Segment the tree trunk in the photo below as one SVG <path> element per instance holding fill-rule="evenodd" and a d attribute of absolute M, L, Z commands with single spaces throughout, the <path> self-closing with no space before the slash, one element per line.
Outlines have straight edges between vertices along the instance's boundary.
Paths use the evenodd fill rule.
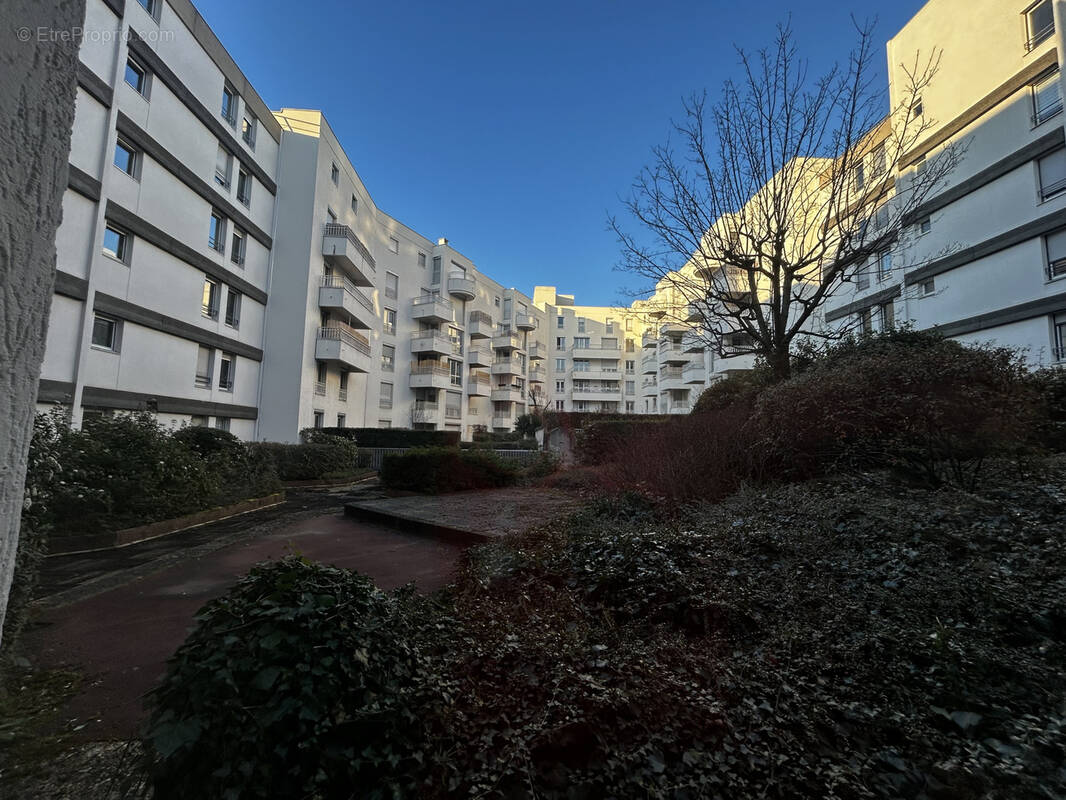
<path fill-rule="evenodd" d="M 61 220 L 75 102 L 78 43 L 73 37 L 83 23 L 85 0 L 4 0 L 4 29 L 0 36 L 0 142 L 0 323 L 4 335 L 0 341 L 0 637 L 13 575 L 33 419 L 55 277 L 56 233 Z"/>
<path fill-rule="evenodd" d="M 791 378 L 791 363 L 789 350 L 786 344 L 783 350 L 778 347 L 767 355 L 767 361 L 776 382 L 780 382 Z"/>

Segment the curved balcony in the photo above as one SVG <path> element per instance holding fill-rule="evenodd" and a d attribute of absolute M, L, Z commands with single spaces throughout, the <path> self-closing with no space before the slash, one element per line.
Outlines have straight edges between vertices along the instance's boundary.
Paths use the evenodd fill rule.
<path fill-rule="evenodd" d="M 465 273 L 457 272 L 449 275 L 447 282 L 447 289 L 449 294 L 454 297 L 464 300 L 473 300 L 476 296 L 476 280 L 466 277 Z"/>
<path fill-rule="evenodd" d="M 322 254 L 326 262 L 345 271 L 356 286 L 374 286 L 373 278 L 376 271 L 375 260 L 368 249 L 348 226 L 335 223 L 328 223 L 324 226 L 322 246 Z"/>
<path fill-rule="evenodd" d="M 529 331 L 534 330 L 536 326 L 532 315 L 523 313 L 516 313 L 514 320 L 514 326 L 520 330 Z"/>

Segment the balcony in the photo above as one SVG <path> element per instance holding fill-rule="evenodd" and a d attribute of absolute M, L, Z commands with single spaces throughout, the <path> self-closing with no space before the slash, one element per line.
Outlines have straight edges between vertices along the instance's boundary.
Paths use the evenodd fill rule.
<path fill-rule="evenodd" d="M 412 422 L 417 423 L 438 423 L 440 420 L 440 405 L 436 402 L 416 399 L 413 409 Z"/>
<path fill-rule="evenodd" d="M 493 363 L 494 359 L 492 351 L 486 348 L 477 347 L 479 348 L 471 348 L 468 352 L 467 361 L 470 366 L 487 367 Z"/>
<path fill-rule="evenodd" d="M 661 362 L 669 364 L 682 364 L 688 362 L 690 358 L 682 346 L 680 342 L 671 342 L 660 345 L 659 352 L 659 357 Z"/>
<path fill-rule="evenodd" d="M 491 390 L 491 399 L 495 402 L 505 402 L 524 403 L 526 398 L 526 392 L 524 387 L 514 384 L 505 386 L 493 386 Z"/>
<path fill-rule="evenodd" d="M 621 390 L 617 387 L 589 386 L 579 386 L 575 385 L 571 391 L 573 400 L 608 401 L 619 401 L 621 394 Z"/>
<path fill-rule="evenodd" d="M 705 383 L 706 375 L 705 367 L 701 360 L 698 362 L 694 361 L 685 365 L 682 369 L 683 382 L 687 384 L 701 384 Z"/>
<path fill-rule="evenodd" d="M 372 301 L 356 288 L 355 284 L 344 276 L 323 276 L 319 292 L 318 306 L 324 310 L 344 312 L 352 320 L 351 327 L 362 329 L 371 328 L 376 317 Z"/>
<path fill-rule="evenodd" d="M 683 336 L 681 342 L 681 348 L 683 353 L 698 353 L 703 352 L 706 344 L 701 335 L 695 331 L 688 331 Z"/>
<path fill-rule="evenodd" d="M 470 373 L 467 382 L 468 395 L 486 397 L 490 395 L 490 377 L 489 373 L 478 371 Z"/>
<path fill-rule="evenodd" d="M 520 330 L 529 331 L 534 330 L 536 326 L 532 315 L 524 313 L 515 313 L 514 326 Z"/>
<path fill-rule="evenodd" d="M 671 414 L 688 414 L 691 409 L 690 404 L 683 402 L 674 402 L 669 404 L 666 410 L 666 413 Z"/>
<path fill-rule="evenodd" d="M 461 343 L 438 331 L 416 331 L 411 334 L 411 353 L 432 353 L 442 355 L 461 355 L 462 350 Z"/>
<path fill-rule="evenodd" d="M 701 302 L 693 302 L 686 305 L 684 312 L 684 317 L 687 322 L 698 322 L 704 319 L 707 309 L 706 305 Z"/>
<path fill-rule="evenodd" d="M 679 335 L 683 334 L 691 329 L 690 326 L 675 322 L 670 322 L 660 326 L 659 331 L 659 335 L 662 337 L 673 335 Z"/>
<path fill-rule="evenodd" d="M 641 394 L 644 396 L 658 396 L 658 383 L 656 377 L 651 377 L 649 378 L 645 378 L 642 384 Z"/>
<path fill-rule="evenodd" d="M 412 317 L 417 320 L 422 320 L 439 324 L 453 321 L 453 311 L 451 303 L 439 297 L 432 295 L 427 295 L 412 300 Z"/>
<path fill-rule="evenodd" d="M 546 379 L 546 371 L 541 367 L 530 369 L 529 374 L 529 380 L 534 383 L 544 383 Z"/>
<path fill-rule="evenodd" d="M 659 386 L 661 391 L 681 389 L 683 382 L 683 370 L 679 367 L 666 367 L 661 370 L 659 377 Z"/>
<path fill-rule="evenodd" d="M 545 346 L 540 342 L 535 342 L 527 347 L 529 359 L 538 360 L 543 360 L 546 356 Z"/>
<path fill-rule="evenodd" d="M 355 329 L 341 323 L 334 322 L 318 329 L 315 352 L 316 360 L 336 363 L 353 371 L 366 373 L 370 371 L 370 347 L 369 340 Z"/>
<path fill-rule="evenodd" d="M 617 361 L 622 357 L 621 347 L 617 344 L 613 345 L 592 345 L 585 347 L 580 347 L 576 345 L 571 348 L 572 355 L 576 358 L 601 359 Z"/>
<path fill-rule="evenodd" d="M 522 345 L 521 338 L 518 333 L 513 332 L 492 336 L 491 345 L 494 349 L 501 350 L 514 350 L 521 349 Z"/>
<path fill-rule="evenodd" d="M 582 380 L 604 380 L 619 381 L 622 377 L 622 373 L 616 368 L 597 368 L 591 367 L 588 369 L 573 369 L 570 374 L 573 379 Z"/>
<path fill-rule="evenodd" d="M 496 361 L 491 364 L 489 372 L 493 375 L 523 375 L 523 368 L 522 363 L 515 359 L 507 359 L 509 360 Z"/>
<path fill-rule="evenodd" d="M 493 322 L 491 317 L 483 312 L 477 311 L 471 311 L 468 316 L 468 322 L 467 331 L 472 338 L 491 338 L 493 334 L 494 330 Z"/>
<path fill-rule="evenodd" d="M 461 272 L 453 272 L 448 276 L 447 283 L 448 293 L 452 296 L 464 300 L 473 300 L 476 296 L 476 280 L 466 277 L 465 273 Z"/>
<path fill-rule="evenodd" d="M 643 358 L 641 363 L 642 369 L 642 373 L 647 374 L 654 374 L 658 372 L 658 362 L 654 352 L 652 354 Z"/>
<path fill-rule="evenodd" d="M 494 416 L 492 419 L 492 425 L 493 429 L 497 429 L 510 431 L 512 429 L 514 422 L 514 417 L 508 416 Z"/>
<path fill-rule="evenodd" d="M 375 260 L 368 249 L 348 226 L 335 223 L 327 223 L 324 227 L 322 247 L 322 254 L 327 263 L 345 271 L 356 286 L 373 286 L 376 269 Z"/>
<path fill-rule="evenodd" d="M 432 388 L 445 390 L 455 388 L 449 367 L 432 362 L 411 363 L 409 387 L 414 388 Z M 455 380 L 461 381 L 460 377 L 456 376 Z"/>
<path fill-rule="evenodd" d="M 642 347 L 647 348 L 651 348 L 656 346 L 658 342 L 658 334 L 651 330 L 643 332 L 642 339 Z"/>

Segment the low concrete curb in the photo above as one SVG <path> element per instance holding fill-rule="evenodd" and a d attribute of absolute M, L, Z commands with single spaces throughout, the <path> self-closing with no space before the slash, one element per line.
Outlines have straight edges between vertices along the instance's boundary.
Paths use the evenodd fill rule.
<path fill-rule="evenodd" d="M 227 518 L 278 505 L 285 501 L 285 491 L 263 497 L 250 499 L 226 506 L 202 511 L 172 519 L 103 534 L 51 538 L 47 556 L 68 555 L 122 547 L 174 533 Z"/>
<path fill-rule="evenodd" d="M 345 508 L 345 515 L 364 521 L 383 524 L 409 532 L 431 536 L 447 541 L 473 545 L 492 541 L 498 537 L 491 535 L 432 522 L 414 516 L 402 514 L 359 503 L 346 503 Z"/>

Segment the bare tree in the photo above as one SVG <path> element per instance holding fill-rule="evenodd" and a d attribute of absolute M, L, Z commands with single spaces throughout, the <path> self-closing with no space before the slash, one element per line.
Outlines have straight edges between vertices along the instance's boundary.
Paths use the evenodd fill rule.
<path fill-rule="evenodd" d="M 873 26 L 856 24 L 857 42 L 845 65 L 837 65 L 820 77 L 810 77 L 807 63 L 799 57 L 789 25 L 779 27 L 774 46 L 753 56 L 739 50 L 743 78 L 725 84 L 720 102 L 709 106 L 704 92 L 684 102 L 684 117 L 672 126 L 680 147 L 668 143 L 653 150 L 653 164 L 642 171 L 625 206 L 641 228 L 639 235 L 627 231 L 615 217 L 609 221 L 623 248 L 619 268 L 654 282 L 640 292 L 657 316 L 697 327 L 706 344 L 721 357 L 750 353 L 763 356 L 778 378 L 790 375 L 789 352 L 798 336 L 832 339 L 842 334 L 821 324 L 819 308 L 881 253 L 901 246 L 918 211 L 956 165 L 963 150 L 952 144 L 908 171 L 935 122 L 922 112 L 921 95 L 937 74 L 939 54 L 915 55 L 891 105 L 874 66 Z"/>
<path fill-rule="evenodd" d="M 0 36 L 0 102 L 5 110 L 0 125 L 0 304 L 3 334 L 0 338 L 0 372 L 4 385 L 0 393 L 0 539 L 0 637 L 14 570 L 33 417 L 55 277 L 56 233 L 62 217 L 62 198 L 67 184 L 69 148 L 74 115 L 78 45 L 72 34 L 84 18 L 84 0 L 11 0 L 4 5 L 4 30 Z M 53 31 L 67 36 L 44 35 Z"/>

